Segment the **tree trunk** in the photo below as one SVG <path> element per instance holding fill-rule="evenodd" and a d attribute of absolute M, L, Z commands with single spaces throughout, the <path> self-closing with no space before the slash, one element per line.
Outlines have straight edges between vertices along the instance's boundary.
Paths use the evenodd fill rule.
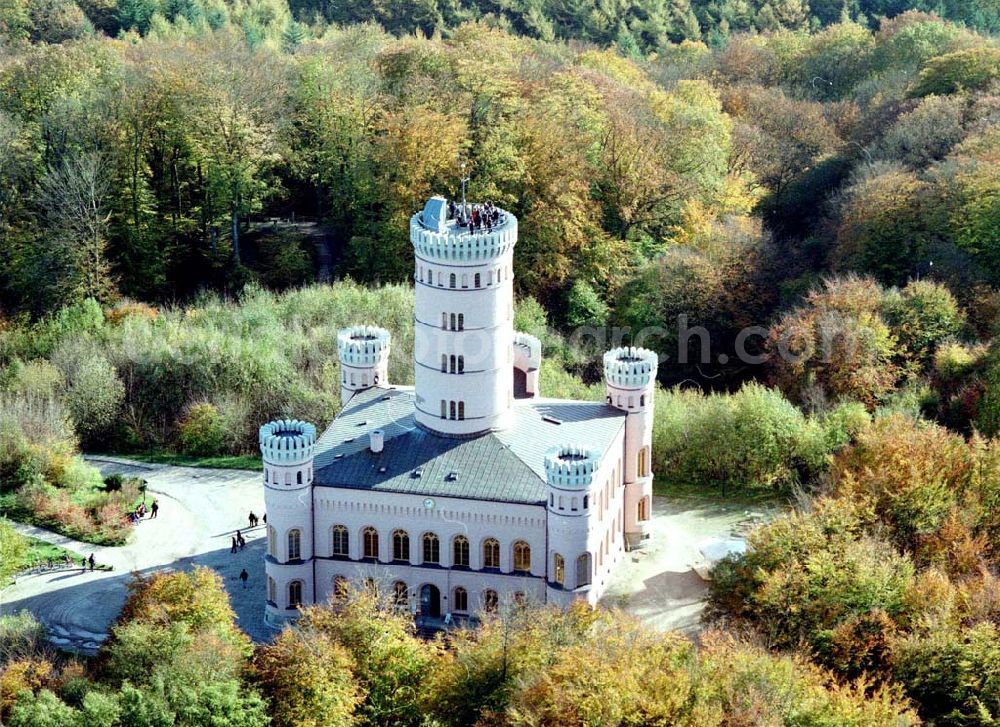
<path fill-rule="evenodd" d="M 231 209 L 231 215 L 232 253 L 233 261 L 238 265 L 240 261 L 239 234 L 239 224 L 238 201 L 234 200 Z"/>

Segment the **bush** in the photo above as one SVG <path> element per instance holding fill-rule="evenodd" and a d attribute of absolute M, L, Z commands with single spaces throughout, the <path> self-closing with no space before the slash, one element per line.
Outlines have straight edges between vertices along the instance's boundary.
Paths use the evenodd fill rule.
<path fill-rule="evenodd" d="M 185 418 L 178 423 L 178 438 L 181 452 L 194 456 L 207 456 L 219 454 L 225 445 L 226 433 L 222 420 L 217 409 L 211 403 L 199 403 L 191 406 Z"/>

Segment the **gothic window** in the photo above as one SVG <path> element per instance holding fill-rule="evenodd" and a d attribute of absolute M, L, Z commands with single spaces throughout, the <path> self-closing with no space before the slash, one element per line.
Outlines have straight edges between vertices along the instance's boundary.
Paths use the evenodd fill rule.
<path fill-rule="evenodd" d="M 379 551 L 379 538 L 377 530 L 373 527 L 369 527 L 364 529 L 362 537 L 363 541 L 363 558 L 368 559 L 377 560 Z"/>
<path fill-rule="evenodd" d="M 576 588 L 591 584 L 591 557 L 589 553 L 584 553 L 577 558 L 576 565 Z"/>
<path fill-rule="evenodd" d="M 393 603 L 398 607 L 404 607 L 407 605 L 408 597 L 408 589 L 406 584 L 400 580 L 393 583 Z"/>
<path fill-rule="evenodd" d="M 474 276 L 474 287 L 478 289 L 479 288 L 481 287 L 481 274 L 479 273 L 475 273 Z"/>
<path fill-rule="evenodd" d="M 450 359 L 450 373 L 454 374 L 455 372 L 456 374 L 456 356 L 451 354 Z"/>
<path fill-rule="evenodd" d="M 452 288 L 456 288 L 456 275 L 455 273 L 451 273 L 449 279 L 449 287 Z"/>
<path fill-rule="evenodd" d="M 287 560 L 301 560 L 301 533 L 297 528 L 289 531 L 287 536 L 288 554 Z"/>
<path fill-rule="evenodd" d="M 453 561 L 452 565 L 455 567 L 469 567 L 470 559 L 469 541 L 466 537 L 459 535 L 454 538 L 453 543 Z"/>
<path fill-rule="evenodd" d="M 498 593 L 492 589 L 486 589 L 483 594 L 483 603 L 484 611 L 488 613 L 496 613 L 499 603 Z"/>
<path fill-rule="evenodd" d="M 303 483 L 301 470 L 296 472 L 296 482 L 299 486 Z"/>
<path fill-rule="evenodd" d="M 458 420 L 465 420 L 465 401 L 458 401 Z"/>
<path fill-rule="evenodd" d="M 289 583 L 288 588 L 288 608 L 296 608 L 302 604 L 302 581 L 294 580 Z"/>
<path fill-rule="evenodd" d="M 456 587 L 453 592 L 452 610 L 459 612 L 468 612 L 468 595 L 466 589 L 460 587 Z"/>
<path fill-rule="evenodd" d="M 464 314 L 459 312 L 458 316 L 458 320 L 457 331 L 464 331 Z"/>
<path fill-rule="evenodd" d="M 452 330 L 456 330 L 456 316 L 454 313 L 450 314 L 450 329 Z"/>
<path fill-rule="evenodd" d="M 409 537 L 405 530 L 395 530 L 392 535 L 393 554 L 392 557 L 393 561 L 409 561 L 410 554 L 409 541 Z"/>
<path fill-rule="evenodd" d="M 333 582 L 332 600 L 334 603 L 341 604 L 347 601 L 349 593 L 349 581 L 344 577 L 339 575 L 334 577 Z"/>
<path fill-rule="evenodd" d="M 429 563 L 436 564 L 440 562 L 440 545 L 438 537 L 433 533 L 425 533 L 422 538 L 422 559 L 424 563 Z"/>
<path fill-rule="evenodd" d="M 456 418 L 456 401 L 449 401 L 449 418 L 453 420 Z"/>
<path fill-rule="evenodd" d="M 498 541 L 492 537 L 484 541 L 482 548 L 483 552 L 483 559 L 482 568 L 500 568 L 500 546 Z"/>
<path fill-rule="evenodd" d="M 563 586 L 565 583 L 565 564 L 564 557 L 557 553 L 554 556 L 554 580 L 558 585 Z"/>
<path fill-rule="evenodd" d="M 349 533 L 347 527 L 343 525 L 335 525 L 332 529 L 332 556 L 349 556 Z"/>
<path fill-rule="evenodd" d="M 267 600 L 271 603 L 276 605 L 276 583 L 272 577 L 268 576 L 267 583 Z"/>
<path fill-rule="evenodd" d="M 525 541 L 516 541 L 513 546 L 513 570 L 520 572 L 530 572 L 531 566 L 531 553 L 530 546 Z"/>

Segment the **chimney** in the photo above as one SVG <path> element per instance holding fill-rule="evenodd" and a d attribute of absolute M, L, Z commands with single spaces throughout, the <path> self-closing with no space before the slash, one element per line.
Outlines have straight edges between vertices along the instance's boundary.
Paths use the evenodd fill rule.
<path fill-rule="evenodd" d="M 383 430 L 378 429 L 370 431 L 370 450 L 374 453 L 379 453 L 383 450 L 384 444 L 384 434 Z"/>

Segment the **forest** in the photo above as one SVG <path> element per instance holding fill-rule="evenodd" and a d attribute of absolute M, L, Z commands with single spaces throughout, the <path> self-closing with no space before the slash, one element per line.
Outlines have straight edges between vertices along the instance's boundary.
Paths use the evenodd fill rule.
<path fill-rule="evenodd" d="M 379 323 L 393 332 L 390 380 L 412 384 L 413 305 L 407 219 L 434 193 L 457 196 L 464 164 L 470 199 L 491 200 L 518 216 L 515 326 L 543 341 L 543 395 L 603 400 L 598 356 L 611 338 L 651 346 L 660 356 L 653 452 L 657 492 L 780 502 L 786 513 L 753 531 L 747 553 L 716 568 L 704 632 L 698 642 L 648 631 L 620 613 L 510 609 L 444 641 L 424 641 L 375 593 L 356 593 L 343 605 L 317 607 L 268 645 L 252 646 L 235 624 L 217 576 L 204 572 L 136 578 L 126 611 L 96 659 L 84 661 L 51 651 L 28 616 L 0 619 L 0 720 L 11 725 L 606 725 L 994 725 L 1000 718 L 1000 341 L 1000 7 L 994 0 L 670 0 L 368 3 L 295 0 L 11 0 L 0 4 L 0 510 L 93 544 L 122 542 L 139 483 L 103 481 L 81 451 L 254 467 L 257 425 L 280 415 L 326 423 L 340 408 L 335 331 L 353 323 Z M 6 577 L 27 546 L 0 519 L 0 576 Z"/>

